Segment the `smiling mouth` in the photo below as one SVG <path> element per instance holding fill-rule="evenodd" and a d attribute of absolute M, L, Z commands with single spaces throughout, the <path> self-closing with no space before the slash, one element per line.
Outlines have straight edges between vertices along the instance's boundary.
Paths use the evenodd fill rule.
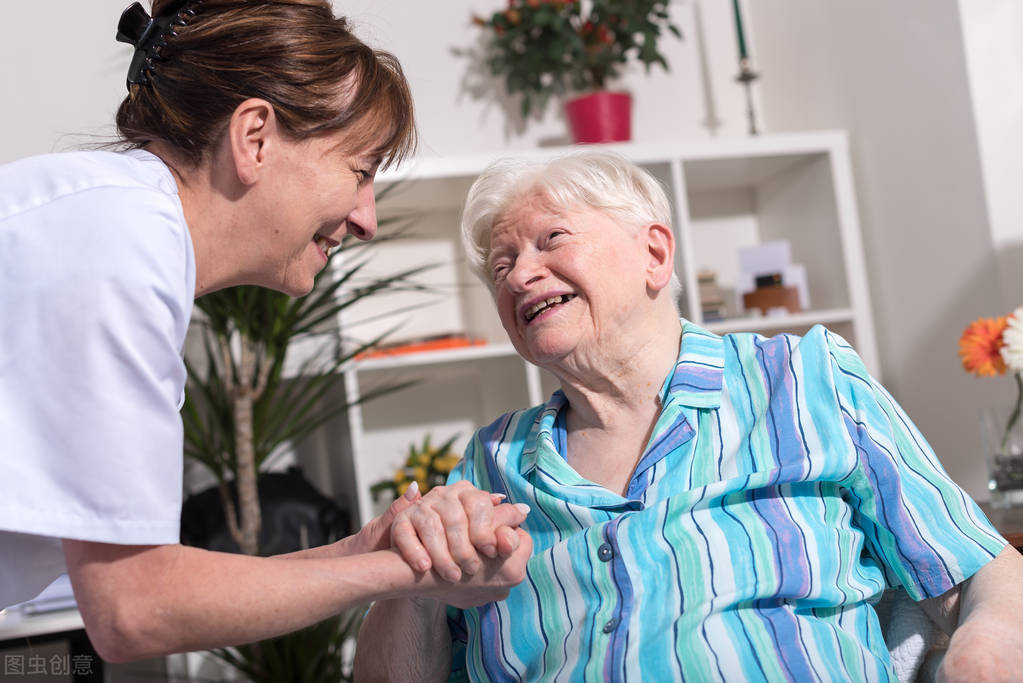
<path fill-rule="evenodd" d="M 566 303 L 577 296 L 572 294 L 563 294 L 550 297 L 534 304 L 525 311 L 523 315 L 527 323 L 531 322 L 535 318 L 543 312 L 556 305 Z"/>
<path fill-rule="evenodd" d="M 313 240 L 323 253 L 325 256 L 329 257 L 334 248 L 336 248 L 340 243 L 317 233 L 314 237 Z"/>

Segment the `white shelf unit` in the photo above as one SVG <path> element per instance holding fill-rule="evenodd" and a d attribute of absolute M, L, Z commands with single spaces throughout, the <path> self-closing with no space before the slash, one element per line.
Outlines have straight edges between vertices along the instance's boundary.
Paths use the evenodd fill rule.
<path fill-rule="evenodd" d="M 412 215 L 414 238 L 398 248 L 382 244 L 375 259 L 381 271 L 427 262 L 445 262 L 431 280 L 439 294 L 406 293 L 352 308 L 339 323 L 348 331 L 360 329 L 358 322 L 395 308 L 404 310 L 397 319 L 370 320 L 363 337 L 400 323 L 395 340 L 457 331 L 485 339 L 486 345 L 358 361 L 345 368 L 342 392 L 351 400 L 388 381 L 419 380 L 415 386 L 356 406 L 318 436 L 320 456 L 303 462 L 314 481 L 328 485 L 332 494 L 346 499 L 363 524 L 384 508 L 370 499 L 369 485 L 390 476 L 402 464 L 409 445 L 429 434 L 434 444 L 458 434 L 455 446 L 461 450 L 475 429 L 491 422 L 504 412 L 541 402 L 558 386 L 553 377 L 520 359 L 505 337 L 488 291 L 470 275 L 461 260 L 457 224 L 468 187 L 483 168 L 502 154 L 418 159 L 400 173 L 383 174 L 378 184 L 401 184 L 378 208 L 379 213 Z M 779 239 L 790 240 L 794 262 L 806 266 L 811 310 L 779 317 L 752 317 L 733 307 L 734 316 L 704 325 L 713 332 L 752 331 L 769 335 L 785 332 L 801 333 L 820 322 L 852 342 L 873 374 L 879 370 L 846 137 L 841 130 L 664 145 L 611 144 L 602 147 L 619 152 L 651 171 L 665 187 L 673 203 L 677 245 L 676 268 L 684 285 L 683 316 L 702 325 L 696 272 L 707 267 L 717 273 L 720 286 L 734 288 L 738 270 L 738 248 Z M 543 159 L 576 152 L 579 148 L 539 148 L 515 155 Z"/>

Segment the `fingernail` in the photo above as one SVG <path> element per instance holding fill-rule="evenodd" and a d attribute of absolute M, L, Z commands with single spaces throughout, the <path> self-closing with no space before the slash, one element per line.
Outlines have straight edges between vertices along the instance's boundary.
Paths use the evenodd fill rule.
<path fill-rule="evenodd" d="M 404 498 L 409 501 L 414 501 L 419 491 L 419 489 L 417 481 L 412 481 L 408 487 L 404 495 Z"/>
<path fill-rule="evenodd" d="M 487 557 L 492 558 L 496 557 L 497 553 L 496 546 L 492 545 L 486 545 L 480 549 Z"/>
<path fill-rule="evenodd" d="M 507 498 L 506 494 L 493 493 L 491 494 L 495 499 L 499 500 L 503 500 Z"/>
<path fill-rule="evenodd" d="M 458 568 L 454 568 L 443 571 L 444 578 L 453 583 L 459 581 L 461 577 L 461 572 Z"/>
<path fill-rule="evenodd" d="M 430 567 L 430 563 L 426 560 L 419 560 L 415 562 L 414 568 L 418 571 L 421 572 L 426 572 Z"/>
<path fill-rule="evenodd" d="M 531 510 L 527 504 L 523 503 L 517 503 L 513 505 L 524 515 L 528 516 Z"/>

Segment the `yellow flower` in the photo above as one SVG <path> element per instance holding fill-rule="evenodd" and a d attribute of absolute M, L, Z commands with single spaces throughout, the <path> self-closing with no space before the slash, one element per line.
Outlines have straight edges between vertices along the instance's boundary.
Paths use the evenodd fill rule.
<path fill-rule="evenodd" d="M 393 480 L 396 484 L 399 484 L 406 480 L 406 476 L 404 468 L 401 468 L 396 471 L 394 475 Z"/>
<path fill-rule="evenodd" d="M 456 466 L 459 461 L 459 456 L 451 454 L 451 455 L 442 456 L 435 461 L 434 466 L 435 470 L 442 473 L 448 473 Z"/>
<path fill-rule="evenodd" d="M 421 483 L 426 480 L 427 476 L 427 468 L 422 466 L 414 467 L 411 473 L 413 479 L 417 480 Z"/>
<path fill-rule="evenodd" d="M 397 487 L 397 496 L 400 497 L 405 494 L 407 490 L 411 483 L 412 482 L 406 481 L 402 481 L 404 482 L 399 483 Z"/>
<path fill-rule="evenodd" d="M 963 333 L 959 341 L 959 353 L 964 369 L 979 376 L 992 376 L 1004 374 L 1006 370 L 1006 364 L 1000 351 L 1004 343 L 1002 336 L 1007 324 L 1007 315 L 996 318 L 980 318 L 971 323 Z"/>

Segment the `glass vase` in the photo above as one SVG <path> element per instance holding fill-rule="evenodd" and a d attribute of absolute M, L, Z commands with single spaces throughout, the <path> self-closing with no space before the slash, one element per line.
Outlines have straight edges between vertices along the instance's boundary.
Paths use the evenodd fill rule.
<path fill-rule="evenodd" d="M 1014 406 L 1007 406 L 1000 408 L 988 408 L 983 411 L 981 424 L 985 459 L 988 473 L 989 503 L 996 508 L 1008 508 L 1016 506 L 1023 506 L 1023 417 L 1012 420 Z"/>

